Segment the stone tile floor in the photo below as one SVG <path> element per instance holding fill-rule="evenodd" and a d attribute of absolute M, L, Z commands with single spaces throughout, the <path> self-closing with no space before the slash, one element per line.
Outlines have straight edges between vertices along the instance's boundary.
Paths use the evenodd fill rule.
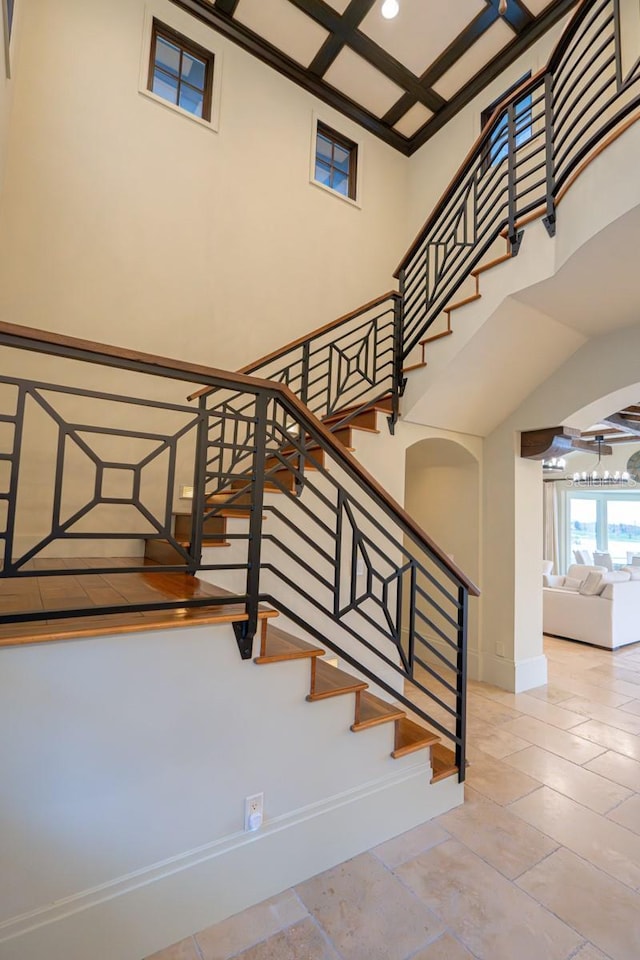
<path fill-rule="evenodd" d="M 488 685 L 472 682 L 469 689 L 469 766 L 464 805 L 417 828 L 154 955 L 153 960 L 466 960 L 640 960 L 640 644 L 613 652 L 548 638 L 549 685 L 517 696 Z"/>

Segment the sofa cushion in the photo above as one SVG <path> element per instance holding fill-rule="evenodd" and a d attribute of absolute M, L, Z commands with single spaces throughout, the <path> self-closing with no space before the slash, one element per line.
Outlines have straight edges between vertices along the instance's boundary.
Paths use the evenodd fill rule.
<path fill-rule="evenodd" d="M 620 568 L 620 572 L 625 572 L 629 574 L 631 580 L 640 580 L 640 566 L 635 566 L 625 566 Z"/>
<path fill-rule="evenodd" d="M 601 594 L 601 598 L 607 600 L 614 600 L 614 592 L 615 586 L 612 582 L 608 584 L 605 584 Z"/>
<path fill-rule="evenodd" d="M 567 577 L 575 578 L 582 580 L 586 577 L 588 573 L 595 572 L 603 573 L 607 572 L 606 567 L 597 565 L 571 564 L 567 571 Z"/>
<path fill-rule="evenodd" d="M 626 582 L 632 579 L 630 574 L 626 571 L 620 570 L 608 572 L 602 576 L 603 581 L 606 583 Z"/>
<path fill-rule="evenodd" d="M 595 596 L 599 595 L 603 588 L 603 575 L 596 572 L 590 572 L 582 582 L 579 589 L 579 593 L 584 596 Z"/>

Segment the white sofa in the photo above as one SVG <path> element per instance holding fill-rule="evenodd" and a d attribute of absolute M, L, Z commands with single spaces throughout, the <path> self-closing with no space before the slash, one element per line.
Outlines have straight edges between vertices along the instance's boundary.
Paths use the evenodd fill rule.
<path fill-rule="evenodd" d="M 632 579 L 631 567 L 619 572 L 609 573 L 604 568 L 573 564 L 567 572 L 567 577 L 544 576 L 545 584 L 543 588 L 543 629 L 545 634 L 571 639 L 611 649 L 640 641 L 640 571 L 637 567 L 637 578 Z M 588 595 L 579 591 L 586 589 L 598 591 Z M 588 574 L 592 575 L 587 585 Z M 576 580 L 580 585 L 576 590 Z"/>

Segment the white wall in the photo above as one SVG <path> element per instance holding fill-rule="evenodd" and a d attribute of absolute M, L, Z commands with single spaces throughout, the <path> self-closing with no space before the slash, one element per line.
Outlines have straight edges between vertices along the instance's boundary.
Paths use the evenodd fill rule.
<path fill-rule="evenodd" d="M 150 12 L 215 51 L 223 74 L 219 133 L 212 132 L 138 92 L 145 7 L 142 0 L 114 0 L 107 5 L 79 0 L 31 0 L 24 8 L 24 38 L 0 235 L 0 318 L 233 369 L 354 308 L 389 288 L 395 260 L 404 240 L 406 159 L 166 0 L 149 0 Z M 329 123 L 361 142 L 362 202 L 359 208 L 309 183 L 312 116 L 314 109 Z"/>
<path fill-rule="evenodd" d="M 7 733 L 0 747 L 3 788 L 0 800 L 0 831 L 3 867 L 0 876 L 0 957 L 4 960 L 84 960 L 136 960 L 411 827 L 462 801 L 462 786 L 452 779 L 431 787 L 428 751 L 392 761 L 393 724 L 352 734 L 353 695 L 308 704 L 309 662 L 299 661 L 262 666 L 241 660 L 229 624 L 3 649 L 0 682 L 0 722 Z M 258 834 L 243 833 L 244 797 L 264 791 L 265 824 Z"/>

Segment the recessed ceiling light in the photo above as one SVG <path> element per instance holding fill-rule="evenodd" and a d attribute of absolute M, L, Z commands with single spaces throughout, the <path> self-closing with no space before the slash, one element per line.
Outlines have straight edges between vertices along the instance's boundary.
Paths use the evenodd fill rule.
<path fill-rule="evenodd" d="M 399 12 L 399 5 L 398 0 L 384 0 L 381 9 L 382 16 L 386 19 L 393 19 Z"/>

